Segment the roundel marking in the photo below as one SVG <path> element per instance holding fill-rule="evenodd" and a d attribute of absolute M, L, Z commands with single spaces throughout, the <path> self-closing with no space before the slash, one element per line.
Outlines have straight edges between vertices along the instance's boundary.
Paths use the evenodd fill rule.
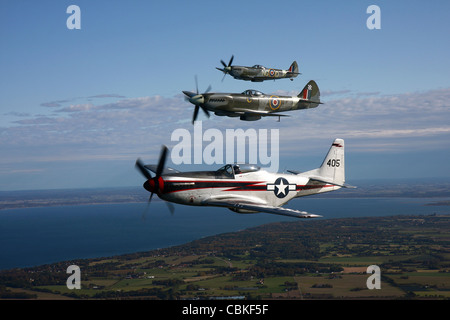
<path fill-rule="evenodd" d="M 272 95 L 269 99 L 270 99 L 269 104 L 270 102 L 270 106 L 272 110 L 276 110 L 280 107 L 281 103 L 281 102 L 278 96 L 276 96 Z"/>
<path fill-rule="evenodd" d="M 275 71 L 272 69 L 271 70 L 270 68 L 269 73 L 272 78 L 275 74 Z"/>

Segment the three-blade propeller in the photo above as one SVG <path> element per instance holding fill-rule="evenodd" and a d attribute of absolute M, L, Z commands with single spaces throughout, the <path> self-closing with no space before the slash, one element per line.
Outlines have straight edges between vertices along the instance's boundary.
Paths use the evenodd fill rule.
<path fill-rule="evenodd" d="M 209 112 L 206 108 L 204 104 L 205 102 L 205 97 L 204 95 L 208 93 L 211 89 L 211 85 L 209 85 L 205 92 L 199 95 L 197 75 L 195 78 L 196 88 L 196 93 L 188 91 L 183 91 L 183 92 L 186 96 L 186 100 L 195 105 L 194 113 L 193 115 L 192 124 L 196 121 L 200 107 L 202 109 L 205 114 L 209 119 L 210 115 Z"/>

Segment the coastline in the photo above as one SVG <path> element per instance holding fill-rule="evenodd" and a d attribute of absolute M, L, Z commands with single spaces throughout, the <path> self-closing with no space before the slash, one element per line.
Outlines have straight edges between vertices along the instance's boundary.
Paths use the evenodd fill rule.
<path fill-rule="evenodd" d="M 37 207 L 71 206 L 76 205 L 114 204 L 127 203 L 136 203 L 147 202 L 148 198 L 148 193 L 141 187 L 126 187 L 91 188 L 81 189 L 62 189 L 10 191 L 0 191 L 0 210 Z M 393 197 L 404 198 L 450 198 L 450 180 L 446 179 L 430 179 L 408 180 L 382 180 L 378 181 L 368 180 L 357 181 L 357 189 L 341 189 L 333 193 L 327 193 L 314 195 L 308 197 L 323 198 L 389 198 Z M 436 201 L 436 204 L 430 202 L 430 205 L 450 205 L 450 201 Z M 154 200 L 160 200 L 156 196 Z"/>

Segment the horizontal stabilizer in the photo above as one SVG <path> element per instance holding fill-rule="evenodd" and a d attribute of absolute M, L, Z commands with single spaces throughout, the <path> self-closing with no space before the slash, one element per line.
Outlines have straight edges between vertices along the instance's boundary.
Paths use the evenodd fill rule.
<path fill-rule="evenodd" d="M 345 184 L 339 184 L 334 182 L 330 179 L 326 179 L 325 177 L 313 176 L 309 176 L 310 181 L 314 181 L 327 184 L 333 185 L 345 188 L 357 188 L 357 187 Z"/>

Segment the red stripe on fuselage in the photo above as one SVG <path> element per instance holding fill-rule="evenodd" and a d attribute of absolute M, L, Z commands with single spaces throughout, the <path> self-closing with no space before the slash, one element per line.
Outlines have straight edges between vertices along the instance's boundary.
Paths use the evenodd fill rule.
<path fill-rule="evenodd" d="M 164 183 L 165 190 L 160 190 L 166 194 L 185 191 L 194 190 L 206 189 L 227 188 L 222 192 L 235 191 L 267 191 L 267 181 L 223 181 L 201 180 L 165 180 Z M 335 185 L 296 185 L 296 191 L 303 191 L 307 190 L 324 188 L 328 187 L 332 187 Z M 197 186 L 193 185 L 177 190 L 170 190 L 174 187 L 171 183 L 178 183 L 183 184 L 196 183 L 200 184 L 201 183 L 216 184 L 218 185 Z M 234 186 L 227 187 L 225 184 L 234 184 Z M 252 187 L 260 187 L 258 188 L 250 188 Z M 241 184 L 237 186 L 236 184 Z M 169 189 L 170 191 L 166 191 Z"/>

